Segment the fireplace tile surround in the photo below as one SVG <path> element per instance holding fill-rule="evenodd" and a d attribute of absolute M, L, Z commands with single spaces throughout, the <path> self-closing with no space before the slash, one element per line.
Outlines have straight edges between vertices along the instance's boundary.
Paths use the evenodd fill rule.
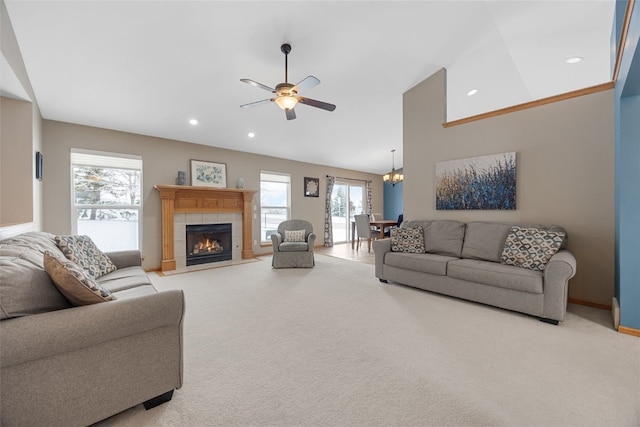
<path fill-rule="evenodd" d="M 169 185 L 155 185 L 154 188 L 160 193 L 162 217 L 162 258 L 161 271 L 169 271 L 186 267 L 186 224 L 232 223 L 232 259 L 254 259 L 252 244 L 252 222 L 253 196 L 257 191 L 253 190 Z"/>
<path fill-rule="evenodd" d="M 192 225 L 232 223 L 232 259 L 238 260 L 242 258 L 242 216 L 239 212 L 230 214 L 226 213 L 176 213 L 174 216 L 174 250 L 176 265 L 176 269 L 186 268 L 186 225 Z"/>

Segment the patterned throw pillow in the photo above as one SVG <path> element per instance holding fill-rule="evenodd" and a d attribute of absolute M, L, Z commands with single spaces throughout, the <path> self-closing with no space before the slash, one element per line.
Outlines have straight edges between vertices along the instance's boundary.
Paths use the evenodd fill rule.
<path fill-rule="evenodd" d="M 423 227 L 419 226 L 414 227 L 402 228 L 391 228 L 390 234 L 391 240 L 391 251 L 397 252 L 416 253 L 425 253 L 424 232 Z"/>
<path fill-rule="evenodd" d="M 65 236 L 56 236 L 55 240 L 58 246 L 64 254 L 66 258 L 76 263 L 86 270 L 94 279 L 116 270 L 117 269 L 109 257 L 102 252 L 88 236 L 70 235 Z"/>
<path fill-rule="evenodd" d="M 305 230 L 284 230 L 284 241 L 287 242 L 305 242 L 306 232 Z"/>
<path fill-rule="evenodd" d="M 71 303 L 75 306 L 88 305 L 116 299 L 110 292 L 94 281 L 87 271 L 72 261 L 59 257 L 47 250 L 44 255 L 44 264 L 45 270 L 49 275 L 57 288 L 66 298 Z"/>
<path fill-rule="evenodd" d="M 535 228 L 528 228 L 513 226 L 508 234 L 502 254 L 501 263 L 526 268 L 538 271 L 543 271 L 551 258 L 559 249 L 565 237 L 566 233 L 562 232 L 548 231 Z"/>

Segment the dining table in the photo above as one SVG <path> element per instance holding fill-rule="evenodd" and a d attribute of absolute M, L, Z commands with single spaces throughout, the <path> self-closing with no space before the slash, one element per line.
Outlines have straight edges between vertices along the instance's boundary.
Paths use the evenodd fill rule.
<path fill-rule="evenodd" d="M 378 228 L 383 232 L 385 227 L 395 226 L 398 224 L 397 220 L 387 219 L 383 219 L 379 220 L 370 220 L 370 226 Z M 356 225 L 355 221 L 351 221 L 351 237 L 352 249 L 355 249 L 356 233 Z"/>

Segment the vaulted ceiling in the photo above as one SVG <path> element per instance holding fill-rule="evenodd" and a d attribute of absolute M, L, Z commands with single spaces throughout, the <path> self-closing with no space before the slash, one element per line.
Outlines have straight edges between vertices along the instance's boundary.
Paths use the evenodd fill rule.
<path fill-rule="evenodd" d="M 452 120 L 611 81 L 611 35 L 615 2 L 611 0 L 577 1 L 108 1 L 5 1 L 35 96 L 44 118 L 153 136 L 381 174 L 391 169 L 391 149 L 396 149 L 396 167 L 402 166 L 402 94 L 441 68 L 447 68 L 447 120 Z M 271 97 L 270 93 L 239 81 L 246 77 L 271 87 L 284 81 L 284 57 L 279 48 L 285 41 L 292 45 L 289 61 L 289 81 L 294 84 L 311 74 L 322 82 L 302 95 L 338 105 L 334 113 L 298 104 L 296 120 L 286 121 L 284 112 L 273 103 L 242 110 L 239 105 Z M 24 98 L 12 77 L 11 68 L 2 58 L 2 94 Z M 583 57 L 580 63 L 567 64 L 567 58 Z M 199 120 L 195 126 L 188 123 L 191 118 Z M 466 96 L 472 88 L 478 93 Z"/>

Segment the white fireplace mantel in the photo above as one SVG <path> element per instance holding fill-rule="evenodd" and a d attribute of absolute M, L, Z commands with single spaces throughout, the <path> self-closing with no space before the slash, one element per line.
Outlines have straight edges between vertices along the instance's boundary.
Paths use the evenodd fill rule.
<path fill-rule="evenodd" d="M 154 187 L 160 194 L 162 205 L 162 258 L 161 271 L 176 270 L 176 262 L 174 250 L 174 213 L 242 213 L 242 259 L 249 259 L 254 257 L 251 241 L 252 237 L 252 201 L 256 190 L 234 189 L 170 185 L 155 185 Z"/>

